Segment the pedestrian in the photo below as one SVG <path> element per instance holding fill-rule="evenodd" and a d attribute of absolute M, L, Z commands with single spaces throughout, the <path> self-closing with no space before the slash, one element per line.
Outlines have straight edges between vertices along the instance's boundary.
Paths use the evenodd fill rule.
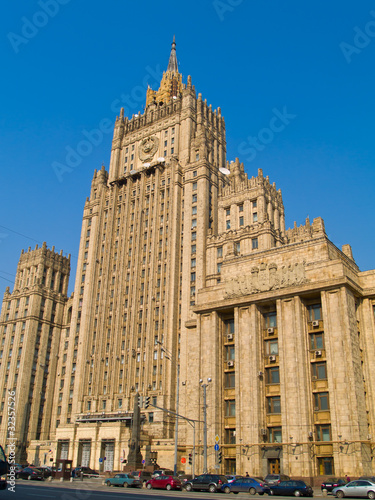
<path fill-rule="evenodd" d="M 76 473 L 76 471 L 74 467 L 71 472 L 71 476 L 74 480 Z"/>
<path fill-rule="evenodd" d="M 250 477 L 248 472 L 247 471 L 245 477 Z"/>
<path fill-rule="evenodd" d="M 346 473 L 346 477 L 345 475 L 346 478 L 346 480 L 349 484 L 350 481 L 350 478 Z"/>

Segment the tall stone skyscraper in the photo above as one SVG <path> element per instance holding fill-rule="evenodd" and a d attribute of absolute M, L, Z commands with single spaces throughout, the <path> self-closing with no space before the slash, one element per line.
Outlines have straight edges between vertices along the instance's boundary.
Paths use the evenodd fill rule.
<path fill-rule="evenodd" d="M 38 256 L 37 275 L 43 281 L 35 288 L 35 312 L 30 324 L 34 320 L 27 357 L 21 358 L 19 368 L 9 350 L 20 349 L 23 326 L 16 321 L 28 293 L 24 287 L 29 274 L 19 271 L 14 292 L 5 294 L 0 325 L 3 347 L 0 373 L 0 392 L 15 386 L 20 406 L 17 433 L 30 461 L 71 458 L 74 465 L 88 465 L 103 471 L 121 470 L 129 454 L 134 401 L 139 396 L 141 423 L 140 442 L 132 445 L 148 464 L 156 461 L 160 466 L 171 468 L 185 458 L 185 465 L 177 465 L 188 473 L 192 471 L 188 456 L 194 459 L 195 473 L 207 470 L 243 474 L 248 470 L 253 476 L 279 472 L 310 480 L 324 476 L 374 474 L 375 376 L 371 365 L 375 348 L 375 271 L 360 272 L 348 244 L 339 249 L 328 238 L 321 217 L 286 230 L 282 192 L 259 170 L 250 178 L 239 160 L 226 162 L 225 124 L 219 108 L 213 111 L 200 94 L 197 95 L 190 76 L 185 85 L 178 70 L 175 41 L 159 89 L 148 89 L 144 112 L 128 119 L 122 110 L 115 123 L 109 172 L 103 167 L 94 173 L 89 197 L 85 201 L 74 297 L 66 298 L 68 262 L 45 248 L 30 253 L 30 261 Z M 44 337 L 37 341 L 40 322 L 33 317 L 41 314 L 48 326 L 41 326 Z M 174 412 L 190 420 L 180 418 L 176 433 Z M 3 440 L 6 438 L 5 418 L 0 429 Z M 22 384 L 15 376 L 22 365 Z M 142 400 L 150 398 L 150 405 L 145 409 Z"/>

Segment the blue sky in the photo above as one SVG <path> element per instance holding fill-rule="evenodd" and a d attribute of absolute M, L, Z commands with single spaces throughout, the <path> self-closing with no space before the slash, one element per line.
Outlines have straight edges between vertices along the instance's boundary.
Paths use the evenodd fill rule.
<path fill-rule="evenodd" d="M 304 222 L 305 218 L 323 217 L 329 238 L 340 248 L 345 242 L 352 245 L 354 257 L 361 270 L 374 269 L 373 199 L 375 174 L 374 105 L 375 6 L 369 1 L 354 2 L 295 0 L 276 1 L 224 0 L 183 2 L 159 1 L 128 2 L 120 0 L 19 0 L 7 3 L 0 20 L 1 57 L 3 70 L 0 115 L 1 207 L 0 234 L 0 291 L 13 284 L 21 249 L 43 242 L 72 255 L 71 292 L 74 284 L 83 206 L 89 191 L 94 169 L 109 165 L 113 123 L 123 101 L 128 117 L 143 109 L 146 82 L 157 89 L 160 72 L 166 70 L 172 38 L 176 34 L 177 54 L 184 82 L 189 74 L 197 90 L 215 108 L 220 106 L 226 122 L 228 160 L 239 157 L 249 175 L 256 175 L 259 167 L 283 192 L 287 228 Z M 52 165 L 66 165 L 67 151 L 81 151 L 66 171 L 58 177 Z M 283 130 L 268 132 L 276 112 L 289 116 Z M 88 134 L 95 143 L 88 152 L 80 147 Z M 91 131 L 102 128 L 103 132 L 94 136 Z"/>

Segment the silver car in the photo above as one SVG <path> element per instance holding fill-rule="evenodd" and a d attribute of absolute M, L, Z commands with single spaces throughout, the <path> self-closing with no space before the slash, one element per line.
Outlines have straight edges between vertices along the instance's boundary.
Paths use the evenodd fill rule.
<path fill-rule="evenodd" d="M 345 485 L 337 487 L 332 490 L 332 494 L 339 498 L 348 497 L 366 497 L 370 499 L 375 499 L 375 482 L 367 480 L 355 480 L 350 482 Z"/>

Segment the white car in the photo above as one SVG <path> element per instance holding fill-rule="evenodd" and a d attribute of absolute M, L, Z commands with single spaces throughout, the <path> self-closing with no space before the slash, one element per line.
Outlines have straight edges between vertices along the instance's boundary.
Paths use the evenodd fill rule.
<path fill-rule="evenodd" d="M 355 480 L 350 482 L 345 485 L 337 487 L 332 490 L 332 494 L 338 498 L 349 497 L 366 497 L 370 499 L 375 499 L 375 482 L 367 480 Z"/>

